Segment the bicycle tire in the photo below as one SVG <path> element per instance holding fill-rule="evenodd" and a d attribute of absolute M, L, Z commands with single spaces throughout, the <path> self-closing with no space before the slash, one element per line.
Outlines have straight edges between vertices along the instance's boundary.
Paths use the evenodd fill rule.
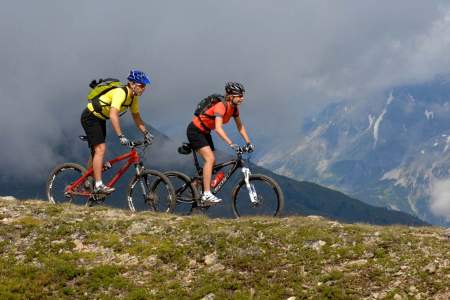
<path fill-rule="evenodd" d="M 244 216 L 259 215 L 273 216 L 280 217 L 284 207 L 284 196 L 280 187 L 276 181 L 266 175 L 258 174 L 252 174 L 249 179 L 250 183 L 254 185 L 258 196 L 258 200 L 261 201 L 258 205 L 254 204 L 250 201 L 250 197 L 246 188 L 244 178 L 236 185 L 232 192 L 232 208 L 234 213 L 237 218 Z M 269 193 L 273 195 L 270 198 Z"/>
<path fill-rule="evenodd" d="M 62 163 L 64 164 L 57 165 L 51 172 L 48 178 L 46 186 L 46 192 L 47 198 L 49 202 L 55 204 L 67 202 L 72 203 L 77 204 L 87 204 L 88 197 L 84 196 L 68 195 L 64 195 L 65 188 L 71 184 L 85 173 L 86 169 L 82 166 L 78 164 L 74 163 Z M 79 187 L 86 190 L 91 188 L 83 185 Z M 74 199 L 84 199 L 81 201 L 76 201 L 74 203 Z M 61 183 L 58 181 L 62 181 Z"/>
<path fill-rule="evenodd" d="M 190 177 L 183 173 L 178 171 L 168 171 L 163 173 L 170 179 L 175 190 L 175 205 L 174 212 L 175 214 L 186 215 L 192 214 L 197 206 L 197 201 L 200 197 L 198 190 Z"/>
<path fill-rule="evenodd" d="M 169 179 L 161 172 L 154 170 L 144 170 L 142 173 L 133 177 L 128 185 L 127 196 L 127 200 L 129 209 L 134 212 L 141 210 L 146 210 L 167 212 L 171 213 L 174 210 L 176 202 L 174 189 Z M 141 203 L 137 202 L 135 192 L 137 193 L 135 187 L 139 181 L 142 192 L 143 202 Z M 159 200 L 166 200 L 163 202 Z"/>

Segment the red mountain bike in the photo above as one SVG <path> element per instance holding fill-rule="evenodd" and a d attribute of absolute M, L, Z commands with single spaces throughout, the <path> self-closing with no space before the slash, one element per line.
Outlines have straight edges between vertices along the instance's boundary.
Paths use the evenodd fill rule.
<path fill-rule="evenodd" d="M 133 212 L 142 209 L 149 209 L 155 211 L 173 212 L 175 201 L 172 201 L 175 197 L 174 189 L 169 179 L 161 172 L 145 168 L 137 149 L 141 149 L 142 156 L 150 143 L 141 141 L 131 141 L 128 146 L 131 150 L 126 153 L 106 162 L 103 168 L 103 173 L 107 175 L 112 166 L 118 162 L 126 160 L 126 162 L 117 172 L 106 185 L 112 188 L 122 176 L 123 176 L 130 166 L 134 165 L 136 173 L 128 185 L 127 196 L 127 201 L 129 209 Z M 93 168 L 87 170 L 81 165 L 74 163 L 64 163 L 55 167 L 48 178 L 47 187 L 47 194 L 48 200 L 52 203 L 59 203 L 66 202 L 89 205 L 98 202 L 104 201 L 107 195 L 93 193 Z M 79 136 L 83 141 L 87 141 L 85 136 Z"/>
<path fill-rule="evenodd" d="M 230 160 L 213 166 L 213 177 L 211 191 L 213 194 L 217 194 L 236 171 L 240 169 L 242 173 L 241 178 L 237 180 L 231 194 L 232 198 L 231 204 L 233 212 L 236 217 L 257 215 L 274 216 L 280 216 L 283 210 L 284 204 L 284 196 L 282 190 L 275 180 L 263 174 L 252 174 L 247 163 L 250 159 L 250 153 L 246 145 L 236 150 L 236 158 Z M 177 149 L 180 154 L 186 155 L 193 153 L 195 167 L 197 171 L 197 175 L 190 177 L 181 172 L 175 171 L 169 171 L 164 174 L 170 178 L 175 189 L 176 198 L 174 198 L 175 206 L 174 214 L 189 214 L 195 211 L 205 211 L 211 205 L 202 202 L 200 195 L 203 189 L 202 178 L 203 169 L 200 166 L 196 152 L 191 147 L 189 143 L 185 143 Z M 247 154 L 246 158 L 243 157 Z"/>

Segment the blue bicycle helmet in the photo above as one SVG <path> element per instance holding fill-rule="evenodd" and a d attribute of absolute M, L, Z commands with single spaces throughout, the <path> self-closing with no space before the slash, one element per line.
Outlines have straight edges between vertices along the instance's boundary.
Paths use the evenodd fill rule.
<path fill-rule="evenodd" d="M 131 70 L 129 75 L 127 78 L 129 81 L 137 83 L 147 85 L 145 84 L 150 84 L 150 80 L 148 76 L 143 72 L 138 70 Z"/>

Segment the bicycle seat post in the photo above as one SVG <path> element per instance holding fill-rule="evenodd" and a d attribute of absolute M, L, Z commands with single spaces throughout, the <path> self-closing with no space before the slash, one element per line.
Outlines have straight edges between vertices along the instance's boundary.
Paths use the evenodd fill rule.
<path fill-rule="evenodd" d="M 197 170 L 197 171 L 200 175 L 202 172 L 201 173 L 202 168 L 201 168 L 199 163 L 198 158 L 196 151 L 192 151 L 193 153 L 195 166 Z"/>

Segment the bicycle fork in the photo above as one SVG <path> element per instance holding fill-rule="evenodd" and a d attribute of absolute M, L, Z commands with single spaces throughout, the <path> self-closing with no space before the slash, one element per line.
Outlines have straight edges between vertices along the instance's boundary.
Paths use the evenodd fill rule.
<path fill-rule="evenodd" d="M 147 178 L 147 174 L 144 178 L 142 175 L 144 169 L 143 165 L 139 164 L 140 165 L 136 165 L 136 175 L 140 177 L 139 179 L 139 183 L 142 191 L 142 195 L 144 199 L 145 203 L 149 204 L 153 210 L 156 210 L 156 206 L 158 202 L 158 199 L 157 194 L 151 191 L 148 185 Z"/>
<path fill-rule="evenodd" d="M 251 172 L 249 168 L 245 167 L 244 166 L 241 170 L 244 176 L 244 178 L 245 184 L 249 194 L 250 200 L 253 205 L 258 205 L 259 203 L 259 201 L 257 193 L 255 188 L 253 184 L 250 184 L 250 178 Z"/>

